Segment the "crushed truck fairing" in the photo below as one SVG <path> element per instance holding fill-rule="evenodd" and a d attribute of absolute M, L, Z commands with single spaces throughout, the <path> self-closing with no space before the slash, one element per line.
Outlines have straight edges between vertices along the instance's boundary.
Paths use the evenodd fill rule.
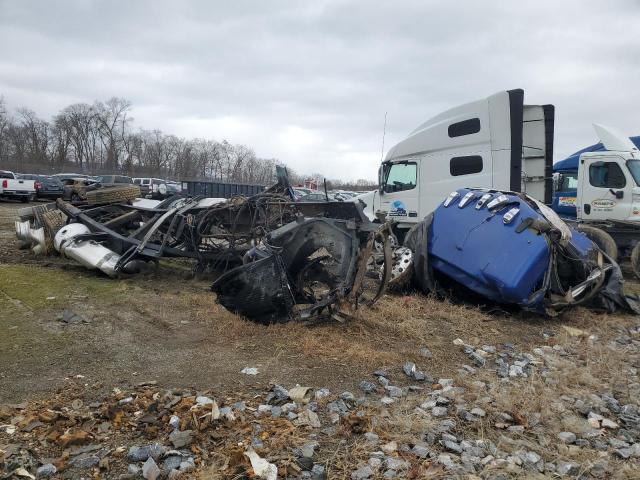
<path fill-rule="evenodd" d="M 636 300 L 624 296 L 621 289 L 619 267 L 609 259 L 584 235 L 570 228 L 549 208 L 524 194 L 477 189 L 461 189 L 451 193 L 434 212 L 407 234 L 405 245 L 414 250 L 417 281 L 423 290 L 447 292 L 455 296 L 479 299 L 483 302 L 515 306 L 526 310 L 553 315 L 571 306 L 587 305 L 613 311 L 616 307 L 637 312 Z"/>
<path fill-rule="evenodd" d="M 376 236 L 381 236 L 384 244 L 388 244 L 386 230 L 368 222 L 358 224 L 352 219 L 311 218 L 300 216 L 294 221 L 268 234 L 262 243 L 246 255 L 247 263 L 228 272 L 217 279 L 212 287 L 220 303 L 229 309 L 253 319 L 266 323 L 288 319 L 292 316 L 305 319 L 324 311 L 331 315 L 338 315 L 341 308 L 356 305 L 361 301 L 365 301 L 361 287 L 369 265 L 366 261 L 373 253 L 373 243 Z M 372 301 L 377 300 L 391 277 L 390 268 L 373 274 L 381 281 Z M 386 261 L 382 264 L 391 265 L 390 248 L 385 248 Z"/>

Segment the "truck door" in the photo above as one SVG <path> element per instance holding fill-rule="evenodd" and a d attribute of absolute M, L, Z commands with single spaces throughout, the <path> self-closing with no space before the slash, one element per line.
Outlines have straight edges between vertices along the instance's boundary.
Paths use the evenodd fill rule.
<path fill-rule="evenodd" d="M 580 185 L 578 192 L 578 217 L 584 220 L 603 220 L 610 219 L 625 220 L 631 215 L 633 179 L 628 176 L 622 157 L 616 155 L 581 158 L 579 167 Z"/>
<path fill-rule="evenodd" d="M 419 190 L 418 179 L 418 166 L 417 162 L 408 160 L 400 162 L 388 163 L 383 166 L 382 177 L 382 191 L 380 197 L 380 210 L 387 212 L 387 216 L 393 218 L 400 223 L 415 223 L 418 216 Z"/>

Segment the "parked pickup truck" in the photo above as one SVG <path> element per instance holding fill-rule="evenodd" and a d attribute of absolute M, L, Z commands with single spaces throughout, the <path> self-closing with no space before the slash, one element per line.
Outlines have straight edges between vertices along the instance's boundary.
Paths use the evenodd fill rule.
<path fill-rule="evenodd" d="M 7 171 L 0 171 L 0 198 L 6 198 L 19 199 L 24 202 L 35 201 L 37 197 L 37 194 L 34 180 L 20 179 L 13 172 Z"/>

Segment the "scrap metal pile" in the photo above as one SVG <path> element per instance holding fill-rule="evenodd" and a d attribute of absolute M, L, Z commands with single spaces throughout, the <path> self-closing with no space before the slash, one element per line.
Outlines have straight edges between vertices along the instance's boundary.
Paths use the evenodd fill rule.
<path fill-rule="evenodd" d="M 373 303 L 380 297 L 392 276 L 392 257 L 388 226 L 371 223 L 363 214 L 361 207 L 354 203 L 325 202 L 317 203 L 293 203 L 287 193 L 287 186 L 279 184 L 264 192 L 248 198 L 240 197 L 225 199 L 174 197 L 161 202 L 146 200 L 92 202 L 73 205 L 58 199 L 57 203 L 22 209 L 15 230 L 24 247 L 30 246 L 35 253 L 58 253 L 89 268 L 98 269 L 112 277 L 140 272 L 145 266 L 162 258 L 192 258 L 197 273 L 226 272 L 212 285 L 222 305 L 254 320 L 268 323 L 321 314 L 341 318 L 362 303 Z"/>
<path fill-rule="evenodd" d="M 639 314 L 638 300 L 624 295 L 621 269 L 584 235 L 568 227 L 551 209 L 524 194 L 464 188 L 454 192 L 430 215 L 406 234 L 401 247 L 390 223 L 373 223 L 364 215 L 361 203 L 341 202 L 293 203 L 285 177 L 275 186 L 255 196 L 226 199 L 174 197 L 161 202 L 104 195 L 92 197 L 92 201 L 74 205 L 62 201 L 22 210 L 16 229 L 17 237 L 37 253 L 57 253 L 113 277 L 136 273 L 162 258 L 180 257 L 193 260 L 196 273 L 222 273 L 211 286 L 219 304 L 256 322 L 271 323 L 322 316 L 342 320 L 362 304 L 373 304 L 389 285 L 417 286 L 421 290 L 480 304 L 513 307 L 553 316 L 570 307 L 582 305 L 611 312 L 619 308 Z"/>

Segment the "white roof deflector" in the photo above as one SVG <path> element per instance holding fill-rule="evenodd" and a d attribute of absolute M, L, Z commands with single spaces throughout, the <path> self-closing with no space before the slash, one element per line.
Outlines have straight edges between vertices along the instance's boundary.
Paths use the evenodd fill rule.
<path fill-rule="evenodd" d="M 607 151 L 638 151 L 638 149 L 632 141 L 624 134 L 616 129 L 597 124 L 593 124 L 594 130 Z"/>

